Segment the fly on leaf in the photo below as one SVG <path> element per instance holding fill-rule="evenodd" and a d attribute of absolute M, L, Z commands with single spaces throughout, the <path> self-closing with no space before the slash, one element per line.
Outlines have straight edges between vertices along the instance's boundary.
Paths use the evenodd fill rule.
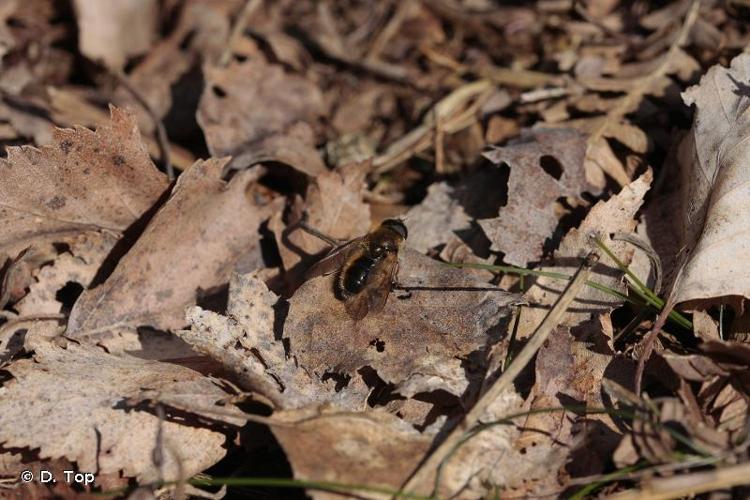
<path fill-rule="evenodd" d="M 308 271 L 307 278 L 336 273 L 335 290 L 338 297 L 344 302 L 346 311 L 353 320 L 359 321 L 371 313 L 376 313 L 383 309 L 391 292 L 398 269 L 398 252 L 400 247 L 407 238 L 408 232 L 404 223 L 397 219 L 386 219 L 373 231 L 335 248 Z"/>

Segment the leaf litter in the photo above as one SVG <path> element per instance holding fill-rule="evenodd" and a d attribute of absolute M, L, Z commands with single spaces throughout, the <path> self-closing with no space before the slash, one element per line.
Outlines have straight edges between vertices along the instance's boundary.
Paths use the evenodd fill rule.
<path fill-rule="evenodd" d="M 412 494 L 462 498 L 667 493 L 669 497 L 713 490 L 742 495 L 734 468 L 746 466 L 748 290 L 742 263 L 747 250 L 745 152 L 748 66 L 744 5 L 678 0 L 657 5 L 624 2 L 543 2 L 514 6 L 447 0 L 398 4 L 177 0 L 166 2 L 135 0 L 116 5 L 77 0 L 67 10 L 51 0 L 12 1 L 0 9 L 0 199 L 0 486 L 25 495 L 82 495 L 117 490 L 171 497 L 248 493 L 239 486 L 203 493 L 183 481 L 234 476 L 271 484 L 301 485 L 311 497 L 392 495 L 406 485 Z M 387 218 L 401 218 L 409 231 L 384 309 L 354 322 L 336 290 L 351 268 L 307 280 L 309 267 L 344 242 L 365 236 Z M 94 486 L 22 484 L 17 477 L 23 468 L 95 472 Z M 602 257 L 579 277 L 582 259 L 593 252 Z M 173 184 L 168 179 L 169 163 L 179 171 Z M 443 456 L 445 443 L 459 443 Z"/>

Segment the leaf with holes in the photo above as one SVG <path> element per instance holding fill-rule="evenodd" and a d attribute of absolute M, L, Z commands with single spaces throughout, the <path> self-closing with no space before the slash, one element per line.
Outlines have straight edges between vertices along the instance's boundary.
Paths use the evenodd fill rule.
<path fill-rule="evenodd" d="M 524 267 L 530 262 L 540 260 L 544 241 L 552 237 L 559 220 L 555 202 L 564 197 L 579 198 L 584 191 L 592 191 L 593 187 L 588 184 L 583 166 L 586 145 L 584 136 L 574 130 L 564 129 L 542 130 L 527 131 L 517 142 L 502 148 L 497 148 L 484 155 L 495 164 L 507 163 L 510 168 L 507 205 L 501 208 L 498 218 L 480 220 L 479 223 L 492 243 L 492 250 L 505 252 L 505 262 Z"/>

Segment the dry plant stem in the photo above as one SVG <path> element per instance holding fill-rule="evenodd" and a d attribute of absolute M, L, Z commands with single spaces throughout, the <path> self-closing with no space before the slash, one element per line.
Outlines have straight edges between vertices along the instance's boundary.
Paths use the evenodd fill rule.
<path fill-rule="evenodd" d="M 482 98 L 477 98 L 475 103 L 464 109 L 463 107 L 473 98 L 485 95 L 494 87 L 491 81 L 485 79 L 466 84 L 458 88 L 442 99 L 426 114 L 424 122 L 419 126 L 389 146 L 384 153 L 374 159 L 372 165 L 374 172 L 381 174 L 388 171 L 417 154 L 429 148 L 434 141 L 435 136 L 434 131 L 437 121 L 440 121 L 442 132 L 450 134 L 458 131 L 473 123 L 475 114 L 482 102 Z"/>
<path fill-rule="evenodd" d="M 487 409 L 512 383 L 541 347 L 549 335 L 560 323 L 570 305 L 584 286 L 590 275 L 593 267 L 599 261 L 599 254 L 595 251 L 591 251 L 587 256 L 575 275 L 530 339 L 513 361 L 489 389 L 444 440 L 415 471 L 400 490 L 406 492 L 414 492 L 431 477 L 435 474 L 442 463 L 449 456 L 464 437 L 465 432 L 477 424 Z"/>
<path fill-rule="evenodd" d="M 220 56 L 218 63 L 219 66 L 223 67 L 227 65 L 231 59 L 233 46 L 234 47 L 237 41 L 242 35 L 249 21 L 253 14 L 262 4 L 262 0 L 247 0 L 243 8 L 235 22 L 227 42 L 226 46 Z"/>
<path fill-rule="evenodd" d="M 632 500 L 639 499 L 660 500 L 684 497 L 720 489 L 723 489 L 750 483 L 750 463 L 746 462 L 741 464 L 708 471 L 699 472 L 652 480 L 639 490 L 630 490 L 610 497 L 619 500 Z"/>
<path fill-rule="evenodd" d="M 620 122 L 631 107 L 640 100 L 655 81 L 665 76 L 669 70 L 671 62 L 675 55 L 686 42 L 692 28 L 697 20 L 700 6 L 700 0 L 693 0 L 682 27 L 678 35 L 663 58 L 663 60 L 653 72 L 638 80 L 625 96 L 619 99 L 618 103 L 610 110 L 599 124 L 591 133 L 587 141 L 589 146 L 603 140 L 608 128 L 611 124 Z M 616 172 L 606 172 L 623 186 L 631 181 L 622 168 Z"/>
<path fill-rule="evenodd" d="M 641 343 L 643 347 L 641 355 L 639 358 L 635 376 L 635 393 L 640 395 L 643 375 L 645 368 L 645 364 L 653 352 L 655 343 L 659 333 L 665 324 L 671 311 L 675 305 L 672 293 L 666 302 L 655 323 L 652 328 L 644 338 Z"/>
<path fill-rule="evenodd" d="M 386 25 L 377 35 L 365 55 L 365 58 L 369 60 L 377 60 L 380 54 L 385 48 L 390 40 L 396 35 L 407 15 L 414 5 L 407 1 L 397 3 L 395 11 Z"/>
<path fill-rule="evenodd" d="M 157 141 L 159 148 L 161 160 L 164 165 L 166 173 L 170 181 L 175 180 L 175 174 L 171 159 L 169 142 L 165 127 L 162 121 L 149 103 L 141 94 L 130 82 L 125 74 L 119 71 L 113 72 L 113 74 L 121 85 L 131 94 L 147 113 L 155 125 L 157 133 Z"/>

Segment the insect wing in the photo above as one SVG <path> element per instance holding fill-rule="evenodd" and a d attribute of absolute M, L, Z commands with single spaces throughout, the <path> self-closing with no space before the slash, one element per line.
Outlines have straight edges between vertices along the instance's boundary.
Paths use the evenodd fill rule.
<path fill-rule="evenodd" d="M 332 273 L 338 271 L 358 245 L 362 240 L 362 238 L 357 238 L 333 249 L 324 257 L 312 266 L 305 274 L 305 279 L 310 279 L 318 276 L 327 275 Z"/>
<path fill-rule="evenodd" d="M 384 257 L 382 262 L 375 266 L 370 273 L 363 290 L 358 294 L 351 297 L 346 301 L 345 306 L 348 314 L 356 321 L 363 319 L 368 313 L 376 313 L 383 309 L 387 301 L 398 266 L 398 257 L 397 253 L 390 253 Z"/>

